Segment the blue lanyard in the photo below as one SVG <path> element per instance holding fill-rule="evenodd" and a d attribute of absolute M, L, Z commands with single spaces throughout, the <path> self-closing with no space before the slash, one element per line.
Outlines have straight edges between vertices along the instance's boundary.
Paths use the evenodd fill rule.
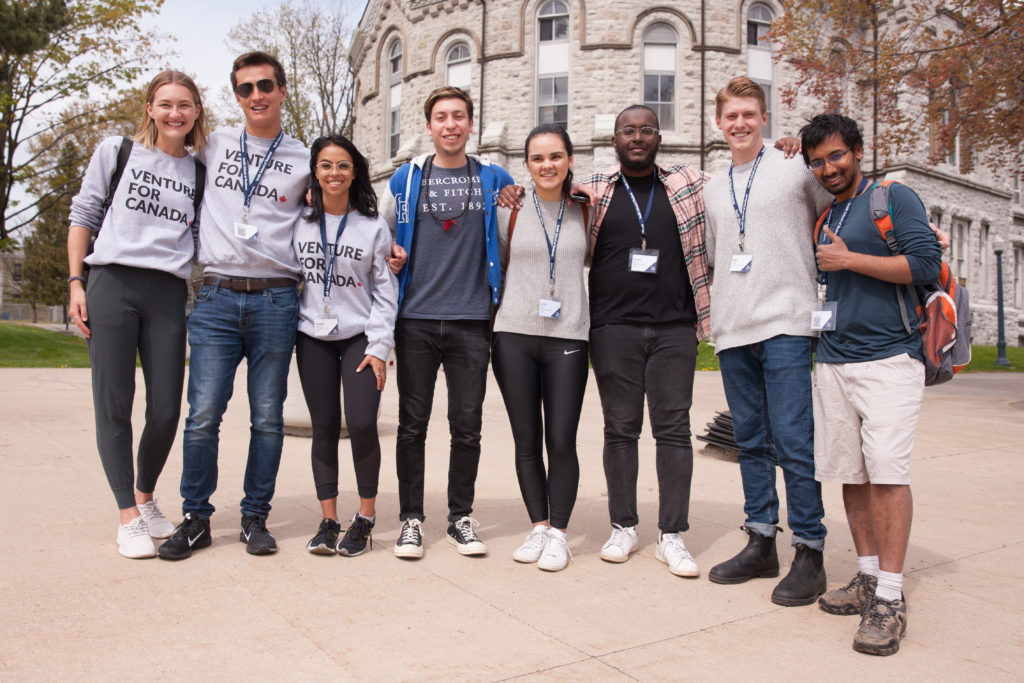
<path fill-rule="evenodd" d="M 536 211 L 547 243 L 549 255 L 549 279 L 553 295 L 553 290 L 555 278 L 555 268 L 556 252 L 559 239 L 566 202 L 566 198 L 563 193 L 559 208 L 553 239 L 549 238 L 545 223 L 535 189 L 533 192 L 533 199 Z"/>
<path fill-rule="evenodd" d="M 640 224 L 642 241 L 641 248 L 646 250 L 646 223 L 650 215 L 655 191 L 655 185 L 657 181 L 657 168 L 652 174 L 654 181 L 652 184 L 645 212 L 641 215 L 638 204 L 626 177 L 625 173 L 620 173 L 621 178 L 634 207 Z"/>
<path fill-rule="evenodd" d="M 326 305 L 330 300 L 330 293 L 333 283 L 333 275 L 336 256 L 339 242 L 346 226 L 348 215 L 352 205 L 349 203 L 344 216 L 340 220 L 337 231 L 335 242 L 328 257 L 328 249 L 326 229 L 326 218 L 325 214 L 321 214 L 319 222 L 320 230 L 321 242 L 325 259 L 323 294 L 323 300 L 325 304 L 325 315 L 327 311 Z"/>
<path fill-rule="evenodd" d="M 846 221 L 849 211 L 857 197 L 861 195 L 869 184 L 868 178 L 863 178 L 854 197 L 847 201 L 844 210 L 839 219 L 834 230 L 831 227 L 831 218 L 836 204 L 835 200 L 832 201 L 823 227 L 827 227 L 838 237 Z M 819 235 L 818 244 L 821 245 L 831 243 L 831 239 L 827 237 L 823 229 Z M 823 285 L 828 285 L 828 274 L 819 270 L 819 282 Z"/>
<path fill-rule="evenodd" d="M 266 154 L 263 158 L 251 183 L 249 179 L 249 167 L 247 151 L 247 133 L 243 126 L 240 138 L 242 183 L 244 200 L 243 221 L 247 219 L 249 209 L 252 197 L 260 183 L 264 174 L 269 166 L 272 158 L 284 136 L 282 129 L 272 142 Z"/>
<path fill-rule="evenodd" d="M 739 225 L 739 248 L 741 252 L 744 251 L 745 219 L 750 191 L 757 169 L 765 150 L 765 146 L 762 146 L 753 164 L 747 183 L 744 195 L 742 211 L 737 202 L 733 179 L 733 168 L 734 164 L 730 163 L 729 174 L 730 190 L 735 213 L 738 219 Z"/>

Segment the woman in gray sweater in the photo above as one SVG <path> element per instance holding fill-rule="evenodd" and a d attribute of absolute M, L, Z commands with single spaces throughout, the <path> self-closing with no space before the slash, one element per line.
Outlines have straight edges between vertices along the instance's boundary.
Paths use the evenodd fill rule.
<path fill-rule="evenodd" d="M 296 351 L 300 380 L 312 422 L 312 469 L 323 521 L 306 547 L 313 554 L 355 556 L 365 552 L 375 520 L 375 509 L 381 454 L 377 428 L 378 406 L 386 378 L 386 361 L 394 345 L 393 330 L 397 313 L 398 283 L 387 262 L 392 247 L 389 227 L 378 214 L 377 199 L 369 180 L 368 162 L 347 137 L 337 135 L 317 138 L 311 148 L 311 210 L 297 220 L 292 243 L 301 266 L 304 285 L 300 300 Z M 343 537 L 337 511 L 342 387 L 346 425 L 349 432 L 360 506 Z"/>
<path fill-rule="evenodd" d="M 532 130 L 525 143 L 525 163 L 535 186 L 516 213 L 499 208 L 499 240 L 503 262 L 503 294 L 494 327 L 493 368 L 508 412 L 514 440 L 517 476 L 533 529 L 512 557 L 518 562 L 537 562 L 541 570 L 558 571 L 566 567 L 569 557 L 565 533 L 575 501 L 579 478 L 576 436 L 588 374 L 589 307 L 582 274 L 588 241 L 584 208 L 571 201 L 573 146 L 563 127 L 543 123 Z M 548 467 L 545 472 L 542 444 L 547 443 Z"/>
<path fill-rule="evenodd" d="M 194 246 L 192 226 L 195 219 L 196 163 L 188 151 L 201 152 L 206 143 L 206 122 L 200 94 L 193 80 L 181 72 L 167 70 L 157 75 L 147 87 L 144 113 L 119 182 L 113 179 L 123 141 L 119 136 L 103 140 L 94 153 L 77 196 L 72 200 L 68 241 L 69 271 L 69 315 L 89 341 L 97 442 L 100 457 L 121 516 L 117 539 L 120 554 L 130 558 L 152 557 L 157 553 L 152 538 L 168 538 L 175 528 L 160 512 L 152 494 L 177 432 L 184 373 L 186 331 L 185 304 Z M 132 405 L 134 401 L 137 352 L 146 382 L 146 423 L 136 453 L 138 472 L 133 465 Z M 87 256 L 89 243 L 95 235 L 94 251 Z M 116 181 L 116 189 L 107 205 L 110 188 Z M 91 266 L 86 285 L 85 263 Z"/>

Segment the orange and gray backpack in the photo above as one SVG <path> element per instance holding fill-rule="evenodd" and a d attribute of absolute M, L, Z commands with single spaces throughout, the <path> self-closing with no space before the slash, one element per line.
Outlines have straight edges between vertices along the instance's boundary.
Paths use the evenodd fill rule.
<path fill-rule="evenodd" d="M 971 333 L 972 319 L 967 288 L 957 283 L 949 265 L 943 261 L 938 279 L 924 285 L 905 285 L 915 307 L 925 360 L 925 386 L 943 384 L 969 364 L 971 357 Z M 893 229 L 889 186 L 895 181 L 887 180 L 870 187 L 869 211 L 891 255 L 898 255 L 899 251 Z M 912 331 L 904 297 L 899 296 L 901 318 L 908 333 Z M 814 236 L 817 245 L 820 229 L 828 213 L 827 209 L 817 221 Z"/>

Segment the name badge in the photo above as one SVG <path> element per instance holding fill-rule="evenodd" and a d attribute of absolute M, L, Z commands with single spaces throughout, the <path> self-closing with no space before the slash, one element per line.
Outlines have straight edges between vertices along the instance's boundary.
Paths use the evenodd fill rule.
<path fill-rule="evenodd" d="M 259 230 L 257 226 L 237 221 L 234 224 L 234 233 L 236 238 L 248 241 L 259 241 Z"/>
<path fill-rule="evenodd" d="M 752 263 L 752 255 L 744 253 L 737 253 L 732 255 L 730 265 L 730 272 L 734 272 L 743 273 L 750 272 Z"/>
<path fill-rule="evenodd" d="M 836 329 L 837 301 L 829 301 L 820 305 L 817 310 L 812 311 L 811 316 L 811 332 L 833 331 Z"/>
<path fill-rule="evenodd" d="M 560 319 L 561 304 L 559 301 L 551 299 L 540 299 L 538 313 L 540 317 L 555 319 Z"/>
<path fill-rule="evenodd" d="M 333 318 L 320 318 L 314 320 L 314 336 L 319 337 L 323 337 L 332 336 L 338 334 L 338 320 Z"/>
<path fill-rule="evenodd" d="M 657 273 L 657 266 L 659 250 L 655 249 L 646 249 L 632 248 L 629 253 L 629 268 L 630 272 L 646 273 L 653 274 Z"/>

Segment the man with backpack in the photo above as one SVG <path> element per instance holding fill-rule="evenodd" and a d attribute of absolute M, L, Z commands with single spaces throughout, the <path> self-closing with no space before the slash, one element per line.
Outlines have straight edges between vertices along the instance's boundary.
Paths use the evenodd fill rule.
<path fill-rule="evenodd" d="M 832 614 L 861 614 L 861 621 L 853 642 L 854 650 L 877 655 L 895 654 L 906 628 L 907 606 L 902 590 L 902 569 L 909 540 L 912 515 L 909 463 L 925 385 L 924 357 L 915 307 L 908 286 L 935 282 L 941 267 L 941 249 L 930 227 L 923 204 L 913 190 L 898 184 L 889 187 L 889 212 L 898 253 L 892 254 L 870 211 L 871 185 L 858 168 L 864 152 L 862 135 L 856 122 L 840 114 L 817 115 L 801 131 L 803 156 L 819 183 L 835 197 L 821 223 L 815 251 L 820 285 L 818 306 L 812 315 L 812 326 L 821 333 L 814 369 L 815 468 L 817 481 L 842 483 L 844 503 L 858 557 L 859 573 L 844 587 L 824 594 L 818 604 Z"/>

